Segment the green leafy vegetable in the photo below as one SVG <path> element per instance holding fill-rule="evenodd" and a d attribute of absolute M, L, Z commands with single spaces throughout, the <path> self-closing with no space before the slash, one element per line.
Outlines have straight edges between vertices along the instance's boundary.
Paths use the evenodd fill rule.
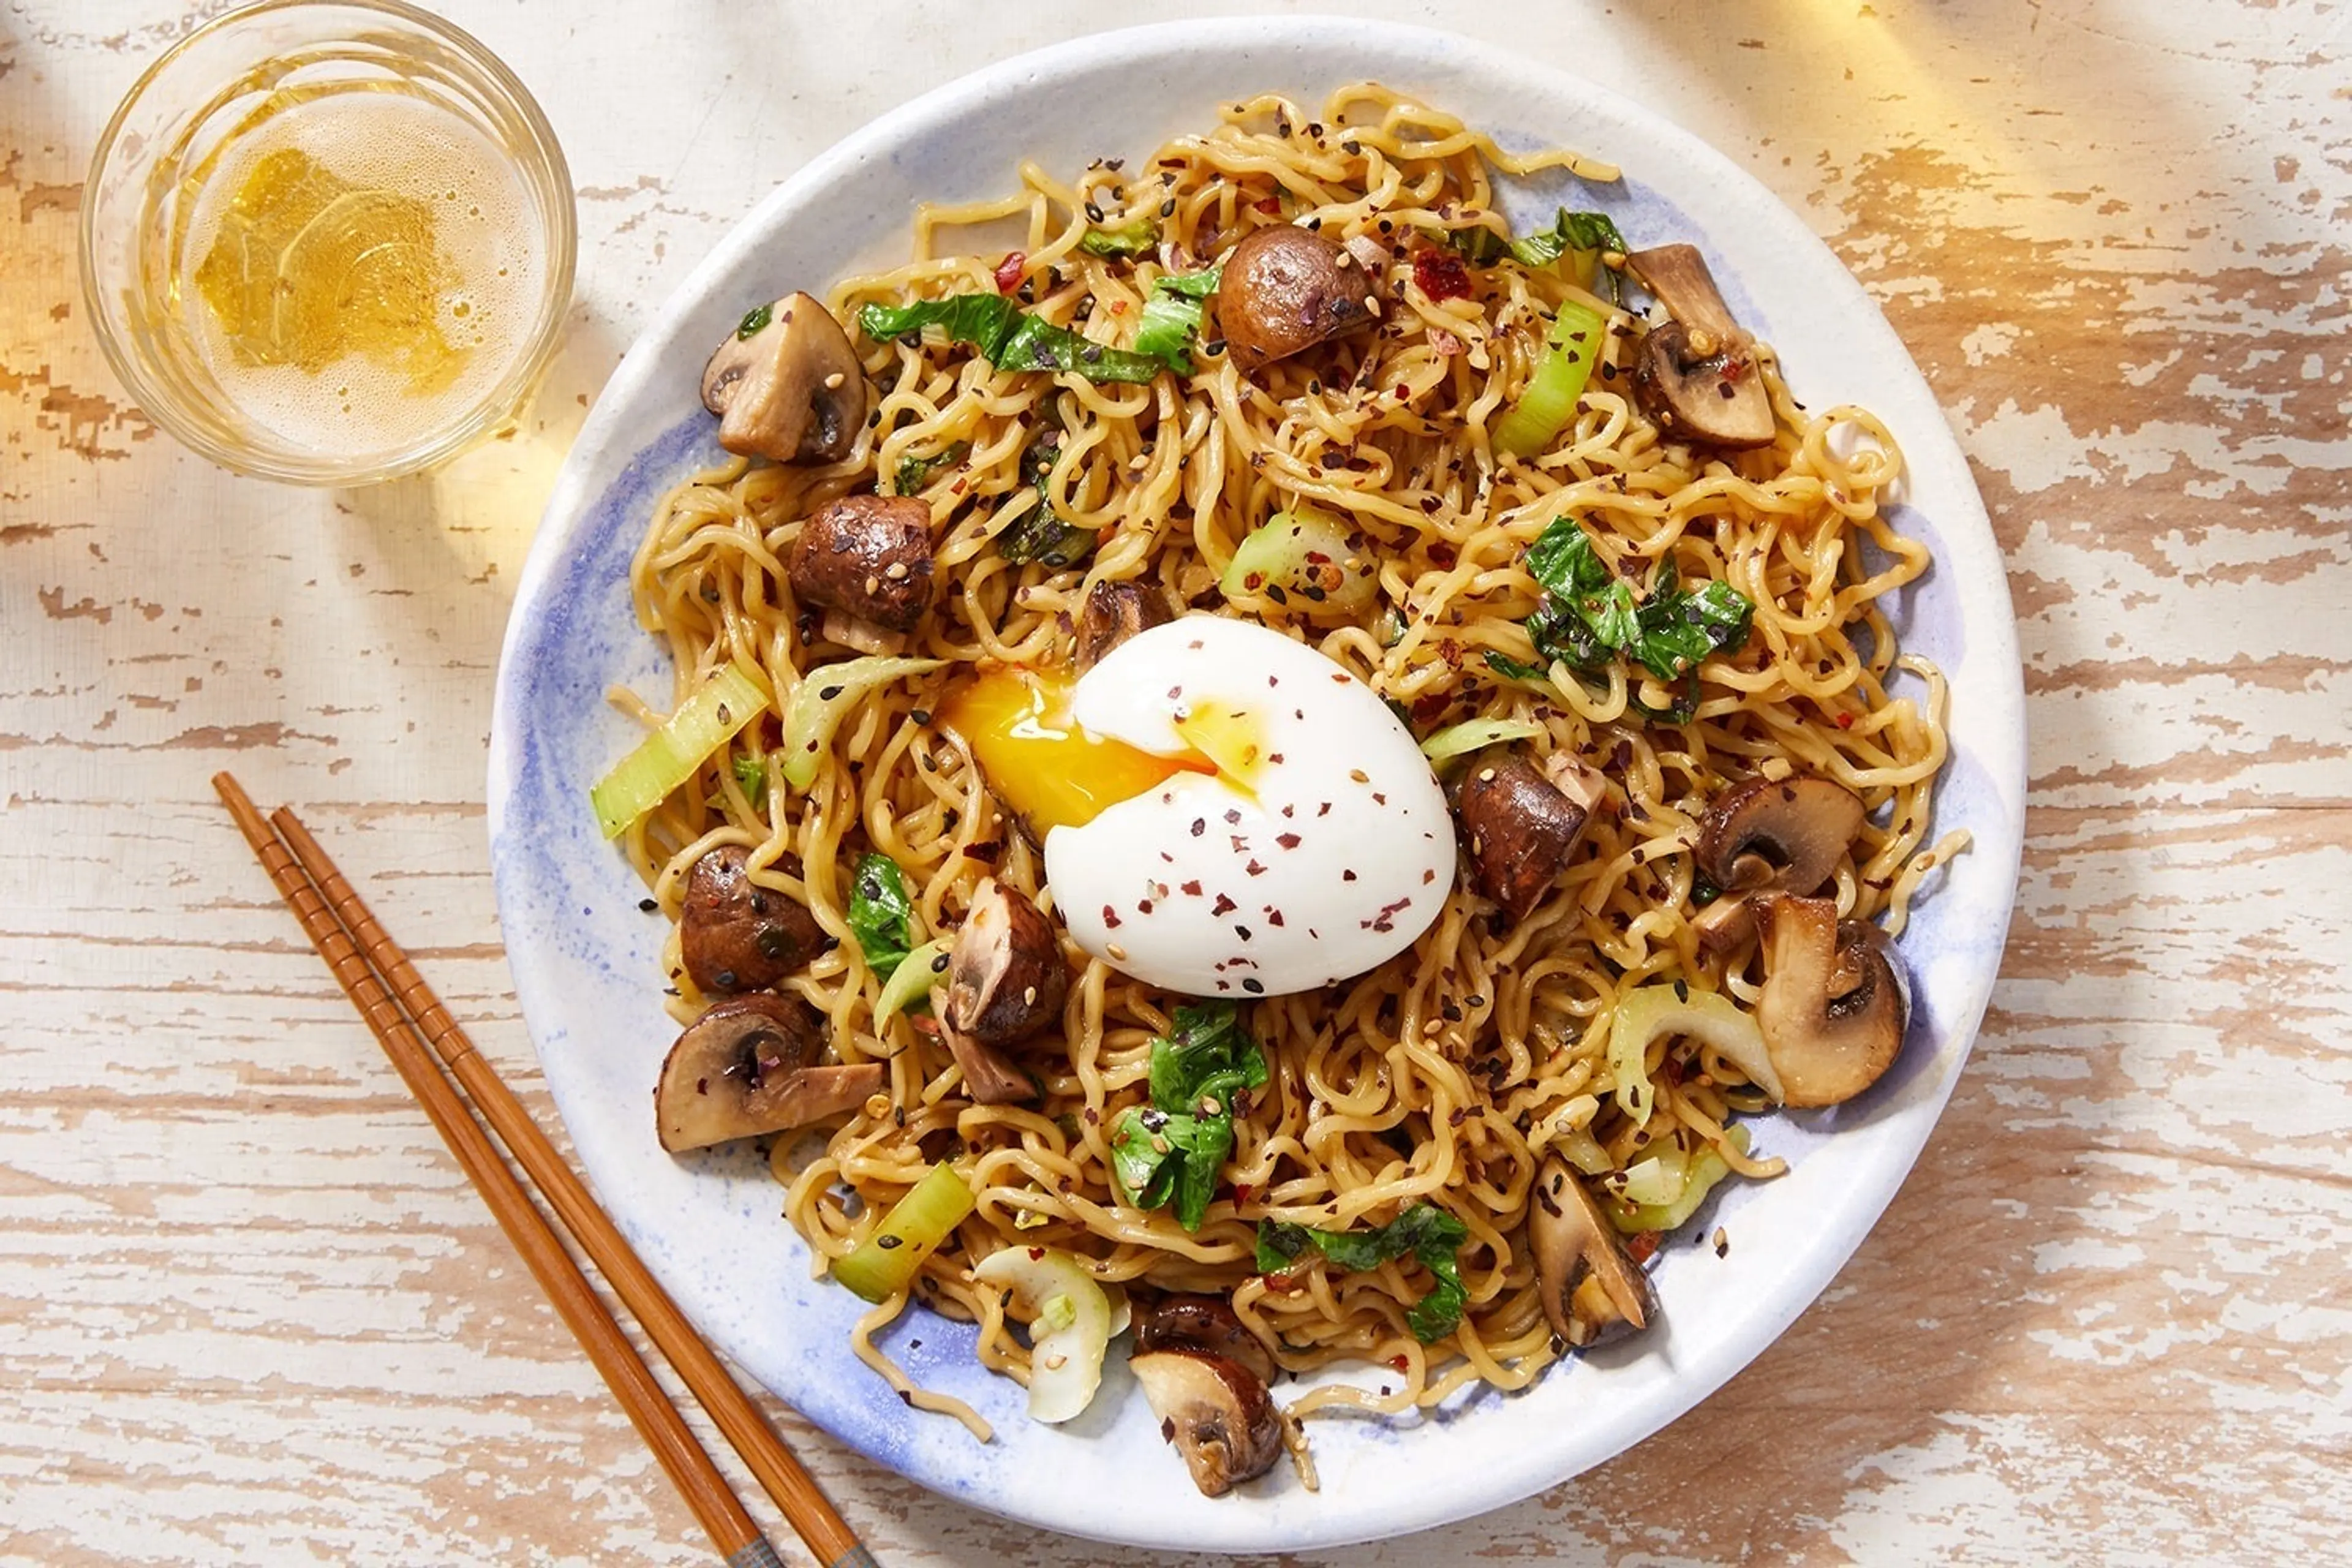
<path fill-rule="evenodd" d="M 1484 659 L 1489 669 L 1503 679 L 1510 681 L 1543 683 L 1549 678 L 1549 666 L 1513 659 L 1495 650 L 1489 649 L 1484 652 Z"/>
<path fill-rule="evenodd" d="M 1551 226 L 1516 239 L 1507 239 L 1491 228 L 1482 226 L 1431 233 L 1475 265 L 1489 266 L 1508 255 L 1530 268 L 1549 266 L 1570 250 L 1590 254 L 1611 250 L 1622 254 L 1631 247 L 1608 215 L 1597 212 L 1571 212 L 1562 206 Z"/>
<path fill-rule="evenodd" d="M 614 838 L 691 778 L 703 762 L 768 707 L 767 698 L 749 673 L 736 663 L 729 663 L 677 707 L 673 715 L 591 788 L 591 804 L 605 837 Z"/>
<path fill-rule="evenodd" d="M 1147 214 L 1116 228 L 1092 227 L 1081 238 L 1078 248 L 1086 254 L 1105 258 L 1122 258 L 1141 254 L 1157 243 L 1160 231 L 1157 220 Z"/>
<path fill-rule="evenodd" d="M 766 328 L 772 321 L 773 309 L 772 302 L 753 308 L 742 317 L 736 331 L 738 340 L 749 340 Z"/>
<path fill-rule="evenodd" d="M 1648 594 L 1637 602 L 1631 585 L 1610 572 L 1580 523 L 1562 517 L 1550 523 L 1528 551 L 1526 569 L 1548 593 L 1547 602 L 1525 626 L 1539 655 L 1585 673 L 1599 670 L 1619 654 L 1637 663 L 1662 682 L 1685 682 L 1675 702 L 1666 710 L 1641 707 L 1645 714 L 1671 722 L 1685 722 L 1696 708 L 1696 665 L 1711 653 L 1738 649 L 1748 638 L 1754 605 L 1727 583 L 1710 580 L 1686 594 L 1671 558 L 1661 563 Z M 1488 665 L 1507 679 L 1532 679 L 1539 672 L 1490 651 Z"/>
<path fill-rule="evenodd" d="M 752 810 L 756 812 L 765 812 L 769 784 L 769 773 L 766 758 L 740 753 L 732 759 L 732 771 Z"/>
<path fill-rule="evenodd" d="M 1143 309 L 1134 346 L 1135 352 L 1155 357 L 1181 374 L 1191 374 L 1192 368 L 1190 349 L 1203 320 L 1205 299 L 1219 287 L 1222 265 L 1190 273 L 1163 276 L 1155 279 Z"/>
<path fill-rule="evenodd" d="M 1236 1005 L 1213 1002 L 1178 1008 L 1170 1035 L 1154 1041 L 1150 1062 L 1150 1106 L 1129 1108 L 1115 1121 L 1110 1139 L 1114 1184 L 1123 1203 L 1144 1210 L 1172 1204 L 1178 1222 L 1187 1232 L 1198 1229 L 1214 1195 L 1218 1176 L 1234 1142 L 1234 1097 L 1267 1082 L 1268 1069 L 1263 1052 L 1240 1027 Z"/>
<path fill-rule="evenodd" d="M 950 340 L 973 346 L 1001 370 L 1070 372 L 1096 383 L 1148 383 L 1164 368 L 1162 362 L 1149 355 L 1103 346 L 1026 311 L 1002 294 L 967 294 L 898 306 L 866 305 L 857 313 L 860 330 L 879 342 L 937 328 Z"/>
<path fill-rule="evenodd" d="M 860 857 L 855 870 L 847 919 L 870 969 L 887 983 L 912 947 L 913 907 L 898 866 L 886 855 L 870 851 Z"/>
<path fill-rule="evenodd" d="M 1601 314 L 1570 300 L 1561 303 L 1547 339 L 1548 347 L 1517 403 L 1495 426 L 1494 445 L 1508 454 L 1531 457 L 1549 446 L 1572 419 L 1604 340 L 1604 323 Z"/>
<path fill-rule="evenodd" d="M 1457 1326 L 1467 1301 L 1458 1269 L 1458 1248 L 1469 1235 L 1465 1223 L 1440 1206 L 1423 1201 L 1408 1207 L 1387 1225 L 1368 1231 L 1339 1232 L 1262 1219 L 1256 1237 L 1256 1266 L 1262 1274 L 1279 1274 L 1297 1267 L 1310 1246 L 1333 1265 L 1352 1271 L 1369 1270 L 1409 1255 L 1420 1261 L 1436 1281 L 1407 1315 L 1408 1325 L 1423 1343 L 1442 1340 Z"/>
<path fill-rule="evenodd" d="M 1059 569 L 1074 566 L 1087 559 L 1097 543 L 1097 532 L 1069 521 L 1053 508 L 1047 493 L 1047 483 L 1058 452 L 1061 437 L 1058 431 L 1049 430 L 1040 435 L 1024 452 L 1019 467 L 1021 481 L 1033 487 L 1035 503 L 996 536 L 997 552 L 1006 559 L 1019 563 L 1038 562 Z"/>
<path fill-rule="evenodd" d="M 895 491 L 901 496 L 911 495 L 919 490 L 935 470 L 961 462 L 970 452 L 970 442 L 958 441 L 929 457 L 908 457 L 900 459 L 895 473 Z"/>

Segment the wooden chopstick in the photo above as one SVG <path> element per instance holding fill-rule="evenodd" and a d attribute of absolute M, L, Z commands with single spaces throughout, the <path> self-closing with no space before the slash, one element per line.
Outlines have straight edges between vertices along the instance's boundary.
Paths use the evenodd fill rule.
<path fill-rule="evenodd" d="M 781 1568 L 780 1560 L 554 1235 L 367 963 L 361 951 L 234 778 L 222 772 L 212 782 L 273 883 L 384 1048 L 389 1058 L 593 1363 L 730 1568 Z"/>
<path fill-rule="evenodd" d="M 833 1568 L 875 1568 L 866 1548 L 693 1328 L 525 1110 L 310 834 L 289 809 L 281 807 L 269 819 L 306 872 L 325 895 L 337 920 L 352 935 L 422 1033 L 574 1237 L 820 1562 Z"/>

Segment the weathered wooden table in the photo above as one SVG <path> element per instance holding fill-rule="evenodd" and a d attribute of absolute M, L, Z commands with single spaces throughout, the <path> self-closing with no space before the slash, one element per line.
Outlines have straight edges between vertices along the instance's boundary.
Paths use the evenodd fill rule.
<path fill-rule="evenodd" d="M 2033 716 L 2032 806 L 2019 910 L 1985 1033 L 1937 1138 L 1885 1221 L 1821 1302 L 1727 1390 L 1648 1444 L 1565 1488 L 1453 1530 L 1318 1560 L 1362 1565 L 1461 1562 L 2341 1560 L 2352 1554 L 2352 443 L 2346 435 L 2352 305 L 2352 8 L 2336 0 L 1793 0 L 1510 6 L 1393 1 L 1365 11 L 1453 26 L 1607 80 L 1710 138 L 1802 211 L 1880 300 L 1943 397 L 2010 556 Z M 178 450 L 122 398 L 89 337 L 73 265 L 79 182 L 98 129 L 141 68 L 204 16 L 138 0 L 16 0 L 0 24 L 0 1559 L 9 1563 L 704 1563 L 704 1542 L 230 832 L 204 782 L 221 765 L 306 813 L 508 1073 L 546 1110 L 500 954 L 483 840 L 483 751 L 497 644 L 541 498 L 588 401 L 650 310 L 761 192 L 842 131 L 971 66 L 1114 20 L 1088 5 L 684 5 L 446 0 L 541 95 L 579 184 L 584 259 L 569 344 L 528 426 L 433 477 L 353 493 L 310 493 L 232 479 Z M 784 1415 L 786 1434 L 890 1564 L 1094 1563 L 1106 1555 L 934 1500 Z"/>

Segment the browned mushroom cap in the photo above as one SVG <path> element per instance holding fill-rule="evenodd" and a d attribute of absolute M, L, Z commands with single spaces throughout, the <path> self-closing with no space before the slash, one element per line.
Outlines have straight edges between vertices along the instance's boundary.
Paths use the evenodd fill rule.
<path fill-rule="evenodd" d="M 866 382 L 854 345 L 823 303 L 803 292 L 775 300 L 762 324 L 755 312 L 744 322 L 756 328 L 747 337 L 740 329 L 730 333 L 708 363 L 700 388 L 705 407 L 721 416 L 719 442 L 728 451 L 792 463 L 835 461 L 849 453 L 865 418 Z"/>
<path fill-rule="evenodd" d="M 1135 1342 L 1138 1353 L 1171 1350 L 1192 1350 L 1223 1357 L 1243 1365 L 1263 1383 L 1272 1383 L 1278 1368 L 1266 1346 L 1248 1331 L 1225 1298 L 1209 1295 L 1172 1294 L 1136 1307 L 1134 1313 Z"/>
<path fill-rule="evenodd" d="M 1673 319 L 1647 331 L 1636 350 L 1633 380 L 1637 401 L 1664 431 L 1684 439 L 1733 448 L 1768 445 L 1776 435 L 1772 411 L 1746 335 L 1732 318 L 1700 253 L 1692 246 L 1678 243 L 1633 254 L 1627 260 Z"/>
<path fill-rule="evenodd" d="M 684 967 L 696 986 L 706 992 L 724 994 L 762 990 L 794 973 L 836 944 L 807 910 L 786 894 L 754 884 L 747 870 L 749 851 L 740 845 L 726 845 L 706 853 L 690 870 L 681 911 L 680 947 Z"/>
<path fill-rule="evenodd" d="M 761 994 L 718 1003 L 681 1034 L 665 1062 L 656 1092 L 656 1128 L 662 1146 L 672 1153 L 789 1129 L 852 1109 L 883 1089 L 886 1076 L 882 1063 L 816 1066 L 826 1038 L 823 1016 L 799 998 Z"/>
<path fill-rule="evenodd" d="M 1039 1099 L 1041 1092 L 1038 1083 L 998 1049 L 982 1044 L 942 1019 L 940 1024 L 940 1037 L 961 1071 L 965 1094 L 977 1104 L 989 1105 L 1022 1102 Z"/>
<path fill-rule="evenodd" d="M 1166 623 L 1171 617 L 1166 603 L 1159 593 L 1135 582 L 1098 582 L 1090 591 L 1075 629 L 1075 660 L 1081 672 L 1091 668 L 1118 646 L 1142 630 Z"/>
<path fill-rule="evenodd" d="M 1542 1309 L 1555 1333 L 1573 1346 L 1592 1345 L 1615 1335 L 1642 1331 L 1658 1310 L 1646 1273 L 1633 1262 L 1595 1200 L 1564 1161 L 1553 1155 L 1538 1169 L 1528 1230 L 1536 1265 Z"/>
<path fill-rule="evenodd" d="M 787 574 L 795 595 L 803 603 L 841 612 L 894 633 L 913 631 L 930 605 L 934 584 L 930 511 L 928 504 L 914 497 L 884 497 L 863 493 L 840 497 L 805 520 L 787 563 Z"/>
<path fill-rule="evenodd" d="M 989 1047 L 1004 1047 L 1035 1033 L 1059 1016 L 1067 987 L 1068 971 L 1051 921 L 1026 898 L 992 877 L 982 880 L 950 950 L 949 979 L 941 1022 Z"/>
<path fill-rule="evenodd" d="M 1784 891 L 1808 895 L 1828 879 L 1864 821 L 1866 808 L 1857 796 L 1834 782 L 1815 776 L 1794 776 L 1776 782 L 1758 775 L 1731 787 L 1715 799 L 1705 816 L 1696 857 L 1697 868 L 1719 888 L 1730 892 Z"/>
<path fill-rule="evenodd" d="M 1866 1089 L 1883 1075 L 1901 1049 L 1907 1021 L 1906 984 L 1877 928 L 1857 921 L 1839 921 L 1833 901 L 1772 894 L 1757 901 L 1766 971 L 1755 1017 L 1782 1088 L 1784 1104 L 1796 1109 L 1838 1104 Z"/>
<path fill-rule="evenodd" d="M 1280 1422 L 1265 1384 L 1245 1367 L 1225 1357 L 1194 1350 L 1162 1350 L 1135 1355 L 1129 1363 L 1154 1414 L 1160 1417 L 1162 1436 L 1179 1448 L 1200 1491 L 1214 1498 L 1270 1468 L 1282 1453 Z"/>
<path fill-rule="evenodd" d="M 1216 296 L 1218 325 L 1237 366 L 1248 372 L 1374 321 L 1378 312 L 1375 276 L 1339 242 L 1304 228 L 1285 226 L 1257 229 L 1244 238 L 1225 260 Z"/>
<path fill-rule="evenodd" d="M 1591 805 L 1599 797 L 1580 770 L 1558 772 L 1583 798 L 1579 800 L 1526 758 L 1512 753 L 1494 760 L 1477 759 L 1456 790 L 1456 813 L 1468 845 L 1475 886 L 1516 920 L 1526 918 L 1565 871 L 1589 824 Z"/>

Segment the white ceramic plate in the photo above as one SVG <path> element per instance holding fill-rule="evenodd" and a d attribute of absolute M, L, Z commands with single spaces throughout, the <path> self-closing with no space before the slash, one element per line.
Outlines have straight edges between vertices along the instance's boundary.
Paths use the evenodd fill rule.
<path fill-rule="evenodd" d="M 708 1339 L 770 1388 L 856 1449 L 944 1495 L 1057 1531 L 1156 1547 L 1277 1552 L 1402 1533 L 1503 1505 L 1570 1478 L 1654 1432 L 1717 1388 L 1787 1328 L 1859 1245 L 1917 1155 L 1959 1071 L 1993 980 L 2011 904 L 2022 817 L 2024 743 L 2021 674 L 2002 563 L 1964 462 L 1923 379 L 1864 291 L 1799 219 L 1727 159 L 1615 93 L 1443 34 L 1354 21 L 1294 17 L 1181 23 L 1087 38 L 986 68 L 859 130 L 763 200 L 665 307 L 612 378 L 568 459 L 527 566 L 504 649 L 491 744 L 490 829 L 500 914 L 522 1006 L 572 1140 L 606 1207 Z M 1066 173 L 1100 155 L 1141 156 L 1171 134 L 1207 126 L 1221 98 L 1272 89 L 1311 105 L 1338 84 L 1374 77 L 1472 119 L 1510 148 L 1564 144 L 1623 166 L 1622 187 L 1580 187 L 1563 176 L 1529 183 L 1507 204 L 1522 228 L 1559 204 L 1611 210 L 1635 245 L 1689 239 L 1703 247 L 1737 314 L 1775 345 L 1802 398 L 1869 405 L 1897 433 L 1910 467 L 1899 527 L 1933 545 L 1937 565 L 1891 611 L 1906 647 L 1933 658 L 1950 677 L 1953 754 L 1937 793 L 1937 830 L 1969 827 L 1976 847 L 1938 877 L 1900 943 L 1917 998 L 1905 1056 L 1871 1094 L 1837 1110 L 1764 1122 L 1758 1143 L 1794 1165 L 1780 1181 L 1737 1186 L 1702 1225 L 1727 1226 L 1731 1251 L 1670 1247 L 1656 1271 L 1665 1322 L 1634 1344 L 1559 1367 L 1525 1394 L 1470 1396 L 1432 1417 L 1314 1425 L 1321 1491 L 1303 1491 L 1286 1467 L 1223 1500 L 1198 1495 L 1115 1356 L 1101 1398 L 1078 1423 L 1053 1429 L 1025 1420 L 1021 1389 L 978 1368 L 970 1328 L 911 1312 L 887 1342 L 917 1380 L 970 1400 L 996 1425 L 997 1442 L 981 1447 L 951 1420 L 913 1413 L 850 1354 L 846 1335 L 861 1303 L 810 1274 L 761 1163 L 746 1150 L 673 1160 L 655 1142 L 649 1089 L 674 1029 L 659 1005 L 661 919 L 638 912 L 641 888 L 593 824 L 585 790 L 637 737 L 601 695 L 617 680 L 667 706 L 671 671 L 629 613 L 625 570 L 655 497 L 718 452 L 695 393 L 705 356 L 748 303 L 827 283 L 854 263 L 903 258 L 914 203 L 1002 194 L 1024 156 Z"/>

